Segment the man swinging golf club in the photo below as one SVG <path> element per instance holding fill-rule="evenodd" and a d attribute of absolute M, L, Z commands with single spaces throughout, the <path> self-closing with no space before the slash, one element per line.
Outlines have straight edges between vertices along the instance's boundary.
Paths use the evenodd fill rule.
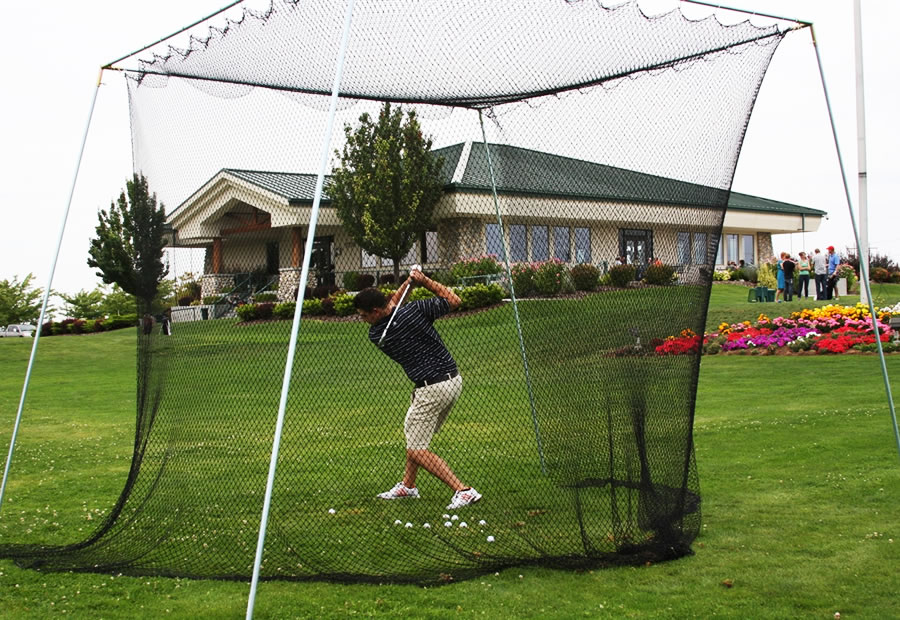
<path fill-rule="evenodd" d="M 419 498 L 419 492 L 416 486 L 416 477 L 420 467 L 437 477 L 455 492 L 447 510 L 459 509 L 479 501 L 482 496 L 473 488 L 462 483 L 442 458 L 428 449 L 433 435 L 439 431 L 461 393 L 462 381 L 455 362 L 433 325 L 435 320 L 459 306 L 460 298 L 449 288 L 428 278 L 414 265 L 408 278 L 388 300 L 378 288 L 366 288 L 354 297 L 354 305 L 361 318 L 370 325 L 368 336 L 387 355 L 401 366 L 415 386 L 404 424 L 406 440 L 406 460 L 403 480 L 387 491 L 376 496 L 383 499 Z M 407 292 L 415 282 L 434 293 L 436 297 L 401 305 Z"/>

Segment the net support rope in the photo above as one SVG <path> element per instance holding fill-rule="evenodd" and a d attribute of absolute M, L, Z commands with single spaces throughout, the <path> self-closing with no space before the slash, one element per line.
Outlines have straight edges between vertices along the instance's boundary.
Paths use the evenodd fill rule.
<path fill-rule="evenodd" d="M 529 400 L 530 409 L 542 474 L 547 475 L 540 430 L 535 405 L 533 389 L 521 324 L 514 284 L 509 257 L 508 240 L 504 238 L 501 246 L 503 253 L 503 260 L 510 289 L 510 294 L 515 320 L 519 346 L 522 360 Z M 500 230 L 504 230 L 499 204 L 494 167 L 484 127 L 482 110 L 478 109 L 478 115 L 488 167 L 491 186 L 493 203 L 497 220 Z"/>
<path fill-rule="evenodd" d="M 38 325 L 44 324 L 50 294 L 57 264 L 78 177 L 99 90 L 101 85 L 103 69 L 101 69 L 98 76 L 96 87 L 93 92 L 87 120 L 81 142 L 67 202 L 60 225 L 56 245 L 51 263 L 49 277 L 43 296 Z M 34 341 L 32 346 L 14 426 L 10 440 L 9 450 L 0 487 L 0 515 L 2 515 L 3 500 L 14 452 L 17 435 L 21 420 L 40 339 L 41 329 L 36 329 L 34 335 Z"/>
<path fill-rule="evenodd" d="M 282 385 L 276 426 L 258 538 L 246 615 L 247 620 L 252 620 L 264 548 L 267 524 L 269 515 L 288 398 L 305 293 L 304 287 L 298 287 L 298 291 Z M 336 61 L 327 125 L 323 138 L 320 165 L 317 178 L 304 252 L 300 282 L 306 282 L 308 278 L 314 239 L 317 225 L 324 184 L 324 179 L 329 160 L 330 142 L 337 109 L 337 103 L 352 19 L 354 0 L 347 0 L 341 44 Z"/>
<path fill-rule="evenodd" d="M 860 276 L 867 298 L 881 370 L 899 458 L 900 458 L 900 433 L 883 348 L 881 342 L 881 332 L 878 325 L 877 315 L 871 293 L 869 279 L 868 260 L 860 256 Z M 815 35 L 814 28 L 810 24 L 810 32 L 827 109 L 832 134 L 838 159 L 846 202 L 852 226 L 854 238 L 858 249 L 860 246 L 859 232 L 853 208 L 852 200 L 831 104 L 823 67 Z"/>

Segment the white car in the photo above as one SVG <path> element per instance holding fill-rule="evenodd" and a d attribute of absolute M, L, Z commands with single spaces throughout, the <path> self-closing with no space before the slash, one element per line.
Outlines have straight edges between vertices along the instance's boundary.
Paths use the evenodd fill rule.
<path fill-rule="evenodd" d="M 36 328 L 35 326 L 28 324 L 21 324 L 17 325 L 10 325 L 0 329 L 0 337 L 34 337 Z"/>

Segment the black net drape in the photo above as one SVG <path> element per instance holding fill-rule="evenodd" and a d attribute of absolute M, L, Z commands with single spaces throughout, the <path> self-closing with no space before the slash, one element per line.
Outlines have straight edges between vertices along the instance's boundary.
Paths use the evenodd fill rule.
<path fill-rule="evenodd" d="M 251 573 L 292 323 L 292 304 L 300 291 L 304 300 L 261 577 L 426 581 L 528 562 L 572 566 L 641 563 L 685 555 L 700 528 L 700 494 L 691 435 L 700 355 L 664 347 L 669 336 L 702 332 L 734 167 L 756 94 L 784 28 L 687 20 L 679 12 L 647 17 L 633 2 L 611 9 L 594 2 L 443 2 L 358 0 L 353 18 L 328 172 L 363 112 L 377 118 L 384 101 L 414 111 L 441 164 L 443 195 L 397 268 L 401 283 L 416 263 L 429 278 L 454 290 L 463 306 L 433 321 L 462 378 L 461 393 L 429 446 L 461 481 L 483 495 L 478 503 L 449 510 L 453 489 L 420 467 L 415 486 L 421 497 L 387 500 L 375 497 L 403 479 L 407 448 L 403 416 L 423 398 L 403 369 L 375 344 L 353 307 L 354 294 L 372 283 L 396 290 L 394 259 L 365 251 L 341 223 L 326 184 L 307 282 L 299 281 L 344 14 L 338 3 L 278 1 L 265 12 L 218 24 L 186 46 L 127 65 L 135 163 L 166 207 L 178 241 L 169 253 L 173 274 L 190 273 L 200 290 L 138 332 L 138 405 L 134 456 L 126 486 L 109 517 L 87 540 L 59 548 L 3 543 L 0 554 L 45 569 L 247 579 Z M 440 314 L 426 285 L 414 288 L 405 305 Z M 456 397 L 457 381 L 429 385 L 444 410 Z M 394 338 L 409 337 L 410 348 L 423 345 L 400 320 Z"/>

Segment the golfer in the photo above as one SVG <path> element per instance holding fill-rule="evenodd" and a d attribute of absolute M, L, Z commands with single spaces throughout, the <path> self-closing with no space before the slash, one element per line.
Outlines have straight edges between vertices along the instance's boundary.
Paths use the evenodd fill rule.
<path fill-rule="evenodd" d="M 459 306 L 460 298 L 449 288 L 428 278 L 419 270 L 413 269 L 408 278 L 388 300 L 378 288 L 366 288 L 354 297 L 355 310 L 370 326 L 368 334 L 371 341 L 380 347 L 382 351 L 401 366 L 415 386 L 404 424 L 406 440 L 406 460 L 404 478 L 391 489 L 376 496 L 383 499 L 419 498 L 419 492 L 416 486 L 416 477 L 420 466 L 455 491 L 447 510 L 459 509 L 479 501 L 482 496 L 473 488 L 462 483 L 442 458 L 429 450 L 433 435 L 439 431 L 461 393 L 462 381 L 455 362 L 433 325 L 435 320 Z M 407 304 L 394 310 L 406 291 L 414 282 L 434 293 L 436 297 Z"/>

